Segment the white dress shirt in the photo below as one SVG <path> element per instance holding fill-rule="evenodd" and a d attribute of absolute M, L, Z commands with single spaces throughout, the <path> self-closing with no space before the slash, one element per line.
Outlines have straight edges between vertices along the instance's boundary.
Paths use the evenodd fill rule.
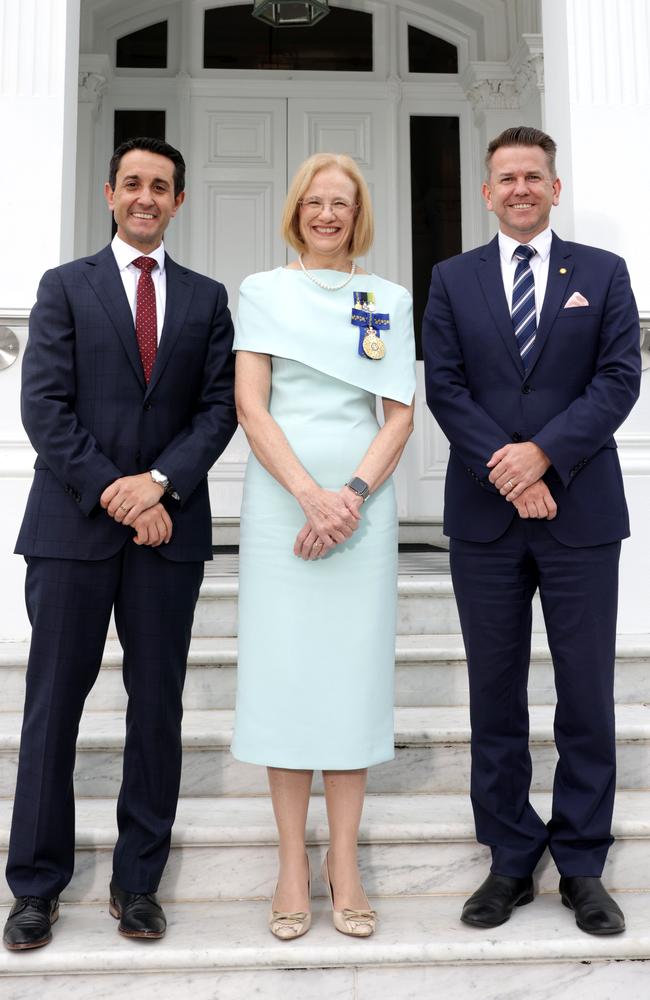
<path fill-rule="evenodd" d="M 135 324 L 137 284 L 141 271 L 131 263 L 139 257 L 148 256 L 156 260 L 158 266 L 152 269 L 151 276 L 154 284 L 156 303 L 157 331 L 157 340 L 159 344 L 163 327 L 166 301 L 165 251 L 163 242 L 149 254 L 145 254 L 123 241 L 116 234 L 112 241 L 111 246 L 116 260 Z"/>
<path fill-rule="evenodd" d="M 529 245 L 535 248 L 536 254 L 529 260 L 535 283 L 535 299 L 537 323 L 538 325 L 542 308 L 548 279 L 549 261 L 552 239 L 552 232 L 550 226 L 529 241 Z M 522 243 L 499 231 L 498 236 L 502 277 L 509 310 L 512 311 L 512 296 L 515 272 L 518 261 L 513 257 L 514 252 Z"/>

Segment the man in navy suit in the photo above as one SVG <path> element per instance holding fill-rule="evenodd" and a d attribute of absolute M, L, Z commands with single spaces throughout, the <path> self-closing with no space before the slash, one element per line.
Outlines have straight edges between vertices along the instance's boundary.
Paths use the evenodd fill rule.
<path fill-rule="evenodd" d="M 182 695 L 192 622 L 206 559 L 211 559 L 211 522 L 207 473 L 235 432 L 233 333 L 224 286 L 175 263 L 164 251 L 163 234 L 184 200 L 185 165 L 181 153 L 160 139 L 140 138 L 123 143 L 113 154 L 104 195 L 118 227 L 114 240 L 98 254 L 59 266 L 42 277 L 32 315 L 23 365 L 22 417 L 37 455 L 34 478 L 16 548 L 27 559 L 26 602 L 32 628 L 18 774 L 6 878 L 16 898 L 4 931 L 4 944 L 13 951 L 47 945 L 58 913 L 58 898 L 73 874 L 75 842 L 73 774 L 77 733 L 84 702 L 97 677 L 112 611 L 123 650 L 123 675 L 128 697 L 122 783 L 117 808 L 118 838 L 113 857 L 110 909 L 124 935 L 137 938 L 162 938 L 167 922 L 155 894 L 167 859 L 180 782 Z"/>
<path fill-rule="evenodd" d="M 500 232 L 490 243 L 434 267 L 423 332 L 427 401 L 451 445 L 445 489 L 445 532 L 450 538 L 450 563 L 469 669 L 472 745 L 471 794 L 478 840 L 492 848 L 490 876 L 465 904 L 461 920 L 476 927 L 493 927 L 509 919 L 514 907 L 533 901 L 533 870 L 547 846 L 560 872 L 560 894 L 582 930 L 599 935 L 624 931 L 624 916 L 599 881 L 610 844 L 615 781 L 614 672 L 618 565 L 621 539 L 630 534 L 622 478 L 613 435 L 633 406 L 640 389 L 639 320 L 624 260 L 612 253 L 559 239 L 548 226 L 552 206 L 558 204 L 561 186 L 555 170 L 555 142 L 537 128 L 519 127 L 506 130 L 488 146 L 483 197 L 500 222 Z M 529 802 L 531 774 L 527 693 L 531 630 L 531 602 L 537 590 L 541 600 L 556 683 L 555 741 L 558 753 L 551 820 L 545 824 Z"/>

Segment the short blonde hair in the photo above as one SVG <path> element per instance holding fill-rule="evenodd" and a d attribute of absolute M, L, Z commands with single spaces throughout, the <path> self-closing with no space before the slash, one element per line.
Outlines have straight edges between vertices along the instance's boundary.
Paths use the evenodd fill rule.
<path fill-rule="evenodd" d="M 374 217 L 368 188 L 364 178 L 356 162 L 349 156 L 345 154 L 317 153 L 305 160 L 298 169 L 291 183 L 285 203 L 281 225 L 281 237 L 300 254 L 307 248 L 300 233 L 299 223 L 300 201 L 319 171 L 332 167 L 338 167 L 355 183 L 357 190 L 356 200 L 357 207 L 352 238 L 349 249 L 350 257 L 355 258 L 365 255 L 371 247 L 374 237 Z"/>

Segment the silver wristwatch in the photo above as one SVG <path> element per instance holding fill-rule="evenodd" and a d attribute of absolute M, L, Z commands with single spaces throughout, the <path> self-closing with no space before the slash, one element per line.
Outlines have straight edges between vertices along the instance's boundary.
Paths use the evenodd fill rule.
<path fill-rule="evenodd" d="M 174 489 L 168 477 L 159 470 L 154 468 L 154 469 L 149 470 L 152 480 L 163 488 L 164 492 L 176 500 L 180 500 L 180 496 Z"/>
<path fill-rule="evenodd" d="M 365 503 L 369 495 L 369 488 L 367 483 L 358 477 L 353 477 L 346 485 L 355 493 L 362 498 Z"/>

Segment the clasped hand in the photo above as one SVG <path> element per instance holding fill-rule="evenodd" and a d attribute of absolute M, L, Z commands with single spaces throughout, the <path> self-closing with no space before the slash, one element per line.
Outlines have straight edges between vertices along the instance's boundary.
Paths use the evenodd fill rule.
<path fill-rule="evenodd" d="M 172 535 L 172 522 L 168 513 L 159 501 L 164 492 L 163 488 L 152 480 L 151 475 L 147 472 L 117 479 L 105 489 L 100 498 L 100 504 L 116 522 L 133 528 L 136 534 L 133 539 L 135 544 L 155 547 L 169 542 Z"/>
<path fill-rule="evenodd" d="M 136 533 L 133 539 L 134 544 L 154 547 L 168 543 L 172 535 L 172 522 L 169 514 L 161 504 L 157 503 L 138 516 L 132 526 Z"/>
<path fill-rule="evenodd" d="M 300 501 L 308 521 L 297 535 L 294 545 L 294 554 L 305 560 L 312 560 L 323 557 L 334 547 L 352 536 L 361 521 L 360 508 L 363 500 L 346 486 L 335 492 L 319 488 L 306 499 Z"/>
<path fill-rule="evenodd" d="M 150 474 L 146 472 L 141 474 L 122 477 L 116 480 L 105 489 L 100 498 L 100 504 L 113 519 L 126 526 L 135 526 L 136 519 L 146 510 L 152 507 L 159 502 L 164 492 L 163 487 L 154 482 Z"/>
<path fill-rule="evenodd" d="M 490 470 L 489 480 L 509 502 L 513 502 L 519 498 L 528 487 L 540 480 L 551 464 L 550 460 L 543 450 L 532 441 L 519 443 L 510 443 L 494 452 L 487 464 Z"/>

